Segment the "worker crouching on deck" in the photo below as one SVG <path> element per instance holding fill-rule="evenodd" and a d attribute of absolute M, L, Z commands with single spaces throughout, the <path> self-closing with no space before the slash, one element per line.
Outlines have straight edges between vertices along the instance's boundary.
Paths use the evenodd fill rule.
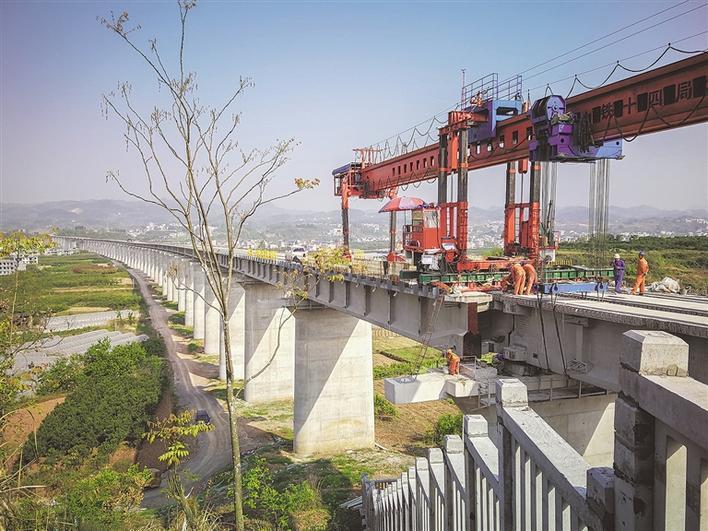
<path fill-rule="evenodd" d="M 524 263 L 523 268 L 525 275 L 525 283 L 524 294 L 530 295 L 535 284 L 537 280 L 537 275 L 535 267 L 530 263 Z"/>
<path fill-rule="evenodd" d="M 455 352 L 454 347 L 450 347 L 446 352 L 445 356 L 447 361 L 448 371 L 450 375 L 455 375 L 459 374 L 459 368 L 460 358 Z"/>
<path fill-rule="evenodd" d="M 526 277 L 526 272 L 523 266 L 519 263 L 515 263 L 512 268 L 511 272 L 501 281 L 502 288 L 505 292 L 509 287 L 513 285 L 515 295 L 520 295 L 524 292 Z"/>
<path fill-rule="evenodd" d="M 640 295 L 643 295 L 645 290 L 645 284 L 646 276 L 649 270 L 649 266 L 647 261 L 645 258 L 645 253 L 640 251 L 637 266 L 637 276 L 631 293 L 636 295 L 637 291 Z"/>

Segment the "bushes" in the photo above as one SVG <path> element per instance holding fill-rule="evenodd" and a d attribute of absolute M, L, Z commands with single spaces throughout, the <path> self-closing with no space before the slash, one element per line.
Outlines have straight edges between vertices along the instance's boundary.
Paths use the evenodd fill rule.
<path fill-rule="evenodd" d="M 109 469 L 105 469 L 92 476 L 79 480 L 70 487 L 64 498 L 64 504 L 67 511 L 72 518 L 79 522 L 81 528 L 98 528 L 105 529 L 122 527 L 128 514 L 138 509 L 143 497 L 143 488 L 150 481 L 151 475 L 150 470 L 139 471 L 137 466 L 133 465 L 125 472 L 119 472 Z"/>
<path fill-rule="evenodd" d="M 37 378 L 36 394 L 40 396 L 71 391 L 76 387 L 83 372 L 84 363 L 83 360 L 83 355 L 71 355 L 71 356 L 59 359 L 51 366 L 43 371 Z"/>
<path fill-rule="evenodd" d="M 430 434 L 433 443 L 438 446 L 442 446 L 444 442 L 444 435 L 462 435 L 462 427 L 463 417 L 462 412 L 458 414 L 444 414 L 439 417 L 434 427 L 432 434 Z"/>
<path fill-rule="evenodd" d="M 260 456 L 250 462 L 243 476 L 244 506 L 250 516 L 268 521 L 278 529 L 292 529 L 291 520 L 296 514 L 314 509 L 322 503 L 318 493 L 308 481 L 290 484 L 284 490 L 280 491 L 275 487 L 273 475 L 266 465 L 266 460 Z"/>
<path fill-rule="evenodd" d="M 376 417 L 382 419 L 387 419 L 394 418 L 398 416 L 398 412 L 397 408 L 382 395 L 378 393 L 374 393 L 374 412 Z"/>
<path fill-rule="evenodd" d="M 75 389 L 62 404 L 56 407 L 44 421 L 37 432 L 37 452 L 39 456 L 63 455 L 69 452 L 83 455 L 93 448 L 99 448 L 107 452 L 113 450 L 121 440 L 135 441 L 140 438 L 153 410 L 160 399 L 166 372 L 163 360 L 156 356 L 148 354 L 143 346 L 138 343 L 117 346 L 111 349 L 109 341 L 102 341 L 90 348 L 84 356 L 84 374 L 79 378 Z"/>

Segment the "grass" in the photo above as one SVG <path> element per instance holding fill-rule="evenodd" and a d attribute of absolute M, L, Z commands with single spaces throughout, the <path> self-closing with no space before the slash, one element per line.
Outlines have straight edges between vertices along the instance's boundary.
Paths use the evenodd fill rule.
<path fill-rule="evenodd" d="M 168 317 L 168 326 L 184 337 L 191 337 L 193 334 L 193 328 L 188 326 L 184 325 L 185 317 L 184 312 L 180 312 L 178 311 Z M 163 306 L 166 306 L 166 303 L 162 302 Z"/>
<path fill-rule="evenodd" d="M 373 347 L 374 351 L 396 361 L 396 363 L 374 366 L 373 373 L 375 379 L 390 378 L 426 372 L 430 368 L 440 366 L 444 361 L 439 350 L 432 348 L 428 348 L 423 359 L 421 359 L 422 345 L 414 341 L 401 336 L 385 337 L 375 338 Z"/>
<path fill-rule="evenodd" d="M 31 266 L 24 272 L 19 273 L 18 312 L 38 310 L 64 314 L 72 313 L 71 308 L 77 308 L 76 314 L 86 311 L 137 309 L 140 301 L 140 295 L 134 290 L 132 281 L 128 273 L 112 266 L 110 261 L 96 255 L 85 253 L 60 257 L 40 257 L 38 266 Z M 12 276 L 0 277 L 0 289 L 6 290 L 14 288 L 15 277 Z"/>
<path fill-rule="evenodd" d="M 360 529 L 361 521 L 358 511 L 342 509 L 338 505 L 359 495 L 361 488 L 361 479 L 363 474 L 373 477 L 390 477 L 398 475 L 412 463 L 412 458 L 399 453 L 370 450 L 351 451 L 345 454 L 328 457 L 312 458 L 300 458 L 291 454 L 283 444 L 273 444 L 259 449 L 256 453 L 244 458 L 244 464 L 246 468 L 258 459 L 264 459 L 273 477 L 273 486 L 281 493 L 290 485 L 308 483 L 314 487 L 318 496 L 311 506 L 290 517 L 297 521 L 296 529 Z M 228 501 L 226 495 L 230 471 L 225 471 L 217 476 L 204 497 L 224 511 L 229 511 Z M 253 515 L 257 518 L 263 516 Z"/>

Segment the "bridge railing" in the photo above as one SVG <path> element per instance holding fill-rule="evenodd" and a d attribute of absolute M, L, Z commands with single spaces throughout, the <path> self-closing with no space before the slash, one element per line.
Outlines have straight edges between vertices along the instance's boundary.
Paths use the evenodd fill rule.
<path fill-rule="evenodd" d="M 615 405 L 614 468 L 592 467 L 528 406 L 527 388 L 516 378 L 496 381 L 497 436 L 489 437 L 487 420 L 481 415 L 465 415 L 462 436 L 447 435 L 443 449 L 429 449 L 426 458 L 417 458 L 415 467 L 396 481 L 396 488 L 377 489 L 373 484 L 364 488 L 365 495 L 378 500 L 384 514 L 390 506 L 397 516 L 389 519 L 382 513 L 379 520 L 364 518 L 368 529 L 409 529 L 429 531 L 573 530 L 652 529 L 708 529 L 708 385 L 688 377 L 688 345 L 682 340 L 663 332 L 626 331 L 621 360 L 621 391 Z M 407 491 L 410 497 L 400 497 L 391 505 L 392 496 Z"/>
<path fill-rule="evenodd" d="M 502 510 L 501 517 L 502 529 L 508 529 L 508 522 L 513 522 L 517 529 L 561 530 L 568 529 L 604 529 L 600 517 L 593 512 L 586 499 L 587 477 L 590 467 L 576 451 L 536 413 L 529 408 L 526 387 L 516 379 L 502 380 L 496 382 L 497 414 L 499 425 L 499 466 L 502 479 Z"/>

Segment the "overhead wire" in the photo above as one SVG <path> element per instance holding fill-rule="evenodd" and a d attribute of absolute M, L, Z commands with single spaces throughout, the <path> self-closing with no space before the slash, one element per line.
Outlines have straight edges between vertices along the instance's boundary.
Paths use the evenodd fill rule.
<path fill-rule="evenodd" d="M 708 6 L 708 3 L 705 3 L 656 23 L 606 44 L 560 63 L 525 78 L 525 80 L 532 79 L 550 71 L 554 70 L 560 67 L 597 52 L 624 41 L 628 39 L 676 19 Z"/>
<path fill-rule="evenodd" d="M 540 85 L 527 89 L 529 93 L 545 87 L 545 95 L 547 95 L 549 90 L 553 93 L 555 93 L 551 85 L 572 79 L 575 81 L 566 95 L 567 99 L 572 93 L 575 83 L 579 84 L 589 90 L 593 90 L 606 84 L 618 68 L 634 73 L 646 71 L 654 66 L 671 50 L 687 55 L 701 53 L 705 53 L 707 50 L 688 51 L 677 48 L 671 43 L 640 52 L 622 59 L 586 70 L 582 72 L 564 77 L 551 82 Z M 663 50 L 663 52 L 647 66 L 640 69 L 632 69 L 621 64 L 623 62 L 658 50 Z M 591 86 L 580 80 L 579 76 L 597 71 L 614 65 L 614 67 L 601 83 Z M 708 30 L 689 36 L 672 42 L 680 42 L 694 38 L 708 33 Z"/>
<path fill-rule="evenodd" d="M 522 75 L 556 60 L 567 56 L 586 47 L 601 41 L 613 35 L 620 33 L 625 30 L 630 28 L 666 12 L 685 4 L 690 0 L 685 0 L 674 5 L 657 12 L 620 28 L 577 47 L 531 67 L 530 67 L 518 74 Z"/>

